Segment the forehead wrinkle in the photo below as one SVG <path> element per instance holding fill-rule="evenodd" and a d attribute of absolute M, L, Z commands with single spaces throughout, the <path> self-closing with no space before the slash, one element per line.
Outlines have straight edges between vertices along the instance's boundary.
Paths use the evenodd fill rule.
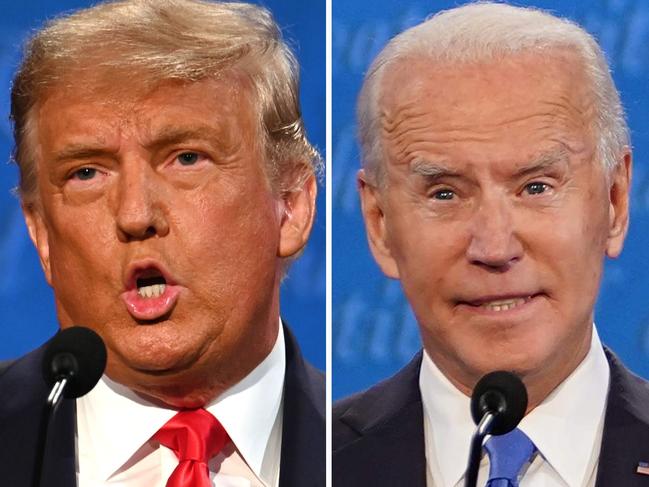
<path fill-rule="evenodd" d="M 467 124 L 462 125 L 450 123 L 446 123 L 442 117 L 437 117 L 435 112 L 428 111 L 418 103 L 408 103 L 391 110 L 384 109 L 381 113 L 381 125 L 384 136 L 399 145 L 404 138 L 419 130 L 425 130 L 428 136 L 433 126 L 435 133 L 449 138 L 449 142 L 455 142 L 459 139 L 474 140 L 479 141 L 488 140 L 491 132 L 504 126 L 532 120 L 536 118 L 547 119 L 543 126 L 556 129 L 563 125 L 580 129 L 588 125 L 584 118 L 585 111 L 568 102 L 569 97 L 564 97 L 566 102 L 542 102 L 542 105 L 547 105 L 548 109 L 535 113 L 519 115 L 511 115 L 490 121 L 486 121 L 474 118 Z M 439 126 L 435 125 L 436 117 L 439 121 Z M 434 142 L 436 138 L 432 136 L 430 140 Z M 565 123 L 556 124 L 557 120 Z M 472 132 L 469 135 L 463 132 Z"/>
<path fill-rule="evenodd" d="M 412 163 L 415 158 L 419 157 L 418 153 L 435 151 L 435 144 L 444 145 L 471 142 L 489 142 L 493 140 L 493 132 L 502 126 L 522 122 L 535 117 L 544 117 L 548 121 L 540 123 L 539 132 L 548 130 L 549 139 L 557 140 L 573 152 L 578 152 L 576 145 L 566 137 L 557 137 L 557 128 L 556 117 L 550 113 L 544 113 L 531 116 L 519 117 L 513 117 L 503 124 L 498 123 L 488 124 L 478 124 L 467 127 L 452 126 L 431 131 L 431 124 L 427 123 L 425 114 L 417 119 L 411 118 L 392 125 L 399 129 L 384 135 L 393 153 L 394 162 Z"/>

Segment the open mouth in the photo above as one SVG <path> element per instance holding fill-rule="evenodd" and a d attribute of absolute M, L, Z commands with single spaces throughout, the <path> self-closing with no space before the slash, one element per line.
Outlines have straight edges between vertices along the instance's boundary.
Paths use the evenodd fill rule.
<path fill-rule="evenodd" d="M 167 281 L 160 271 L 156 269 L 149 269 L 141 273 L 143 274 L 136 278 L 136 284 L 138 295 L 143 298 L 157 298 L 163 295 L 167 285 Z"/>
<path fill-rule="evenodd" d="M 172 279 L 166 270 L 156 262 L 146 260 L 132 266 L 126 281 L 126 288 L 121 297 L 125 304 L 128 311 L 137 321 L 146 322 L 162 319 L 170 314 L 175 306 L 179 297 L 181 288 Z"/>

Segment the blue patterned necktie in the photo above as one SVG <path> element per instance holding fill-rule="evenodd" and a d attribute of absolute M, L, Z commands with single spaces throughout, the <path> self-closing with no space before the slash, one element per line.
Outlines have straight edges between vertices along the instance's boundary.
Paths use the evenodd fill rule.
<path fill-rule="evenodd" d="M 486 487 L 519 487 L 518 477 L 519 473 L 522 468 L 531 458 L 536 451 L 536 447 L 533 443 L 522 431 L 517 428 L 504 435 L 496 436 L 492 436 L 486 443 L 484 447 L 486 449 L 490 462 L 490 467 L 489 476 Z"/>

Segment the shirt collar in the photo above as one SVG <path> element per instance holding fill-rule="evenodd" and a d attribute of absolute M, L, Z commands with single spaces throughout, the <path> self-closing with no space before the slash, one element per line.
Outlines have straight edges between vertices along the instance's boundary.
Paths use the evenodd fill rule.
<path fill-rule="evenodd" d="M 285 346 L 283 329 L 280 324 L 277 340 L 273 349 L 267 357 L 247 376 L 237 384 L 225 392 L 205 408 L 218 418 L 242 456 L 255 474 L 261 478 L 261 471 L 267 444 L 281 406 L 285 369 Z"/>
<path fill-rule="evenodd" d="M 145 400 L 127 388 L 104 376 L 91 392 L 77 400 L 77 431 L 79 442 L 84 447 L 79 449 L 78 455 L 85 457 L 85 464 L 92 464 L 101 477 L 107 479 L 120 468 L 139 450 L 144 446 L 157 430 L 176 414 L 177 410 L 155 405 Z M 280 409 L 285 371 L 285 346 L 283 329 L 280 322 L 278 335 L 274 347 L 266 358 L 242 380 L 206 406 L 207 410 L 219 419 L 243 458 L 259 478 L 268 441 Z"/>
<path fill-rule="evenodd" d="M 570 486 L 583 485 L 589 475 L 595 442 L 602 427 L 609 383 L 610 369 L 595 327 L 593 327 L 590 351 L 585 358 L 566 380 L 557 387 L 546 399 L 521 421 L 519 428 L 527 434 L 545 459 Z M 566 438 L 570 438 L 570 445 L 566 445 Z"/>
<path fill-rule="evenodd" d="M 610 370 L 596 330 L 593 326 L 590 350 L 584 359 L 566 380 L 561 384 L 538 406 L 523 419 L 519 426 L 530 438 L 546 460 L 569 485 L 582 485 L 587 474 L 593 448 L 602 424 L 607 395 Z M 426 353 L 424 353 L 420 373 L 419 384 L 422 397 L 425 418 L 431 426 L 432 438 L 426 438 L 427 459 L 431 448 L 438 465 L 432 466 L 440 473 L 443 485 L 456 485 L 464 475 L 468 458 L 471 437 L 475 428 L 470 412 L 470 398 L 461 392 L 445 377 Z M 565 442 L 565 438 L 571 438 L 570 447 Z"/>

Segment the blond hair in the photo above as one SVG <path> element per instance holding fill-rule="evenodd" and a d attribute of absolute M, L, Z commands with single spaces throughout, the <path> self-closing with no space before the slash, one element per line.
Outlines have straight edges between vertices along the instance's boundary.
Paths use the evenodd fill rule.
<path fill-rule="evenodd" d="M 19 193 L 28 204 L 36 194 L 36 167 L 34 141 L 30 137 L 33 111 L 46 97 L 48 92 L 71 79 L 71 73 L 103 71 L 130 75 L 123 80 L 126 88 L 136 74 L 138 88 L 150 86 L 165 80 L 197 81 L 209 77 L 217 77 L 229 70 L 235 69 L 245 74 L 252 84 L 259 120 L 261 143 L 267 159 L 267 171 L 272 187 L 279 192 L 287 192 L 301 186 L 304 180 L 320 168 L 321 162 L 317 152 L 307 140 L 299 105 L 299 70 L 294 56 L 282 38 L 280 30 L 267 10 L 256 5 L 198 0 L 120 0 L 100 4 L 53 20 L 29 40 L 22 63 L 13 81 L 11 105 L 15 144 L 14 159 L 20 170 Z"/>

